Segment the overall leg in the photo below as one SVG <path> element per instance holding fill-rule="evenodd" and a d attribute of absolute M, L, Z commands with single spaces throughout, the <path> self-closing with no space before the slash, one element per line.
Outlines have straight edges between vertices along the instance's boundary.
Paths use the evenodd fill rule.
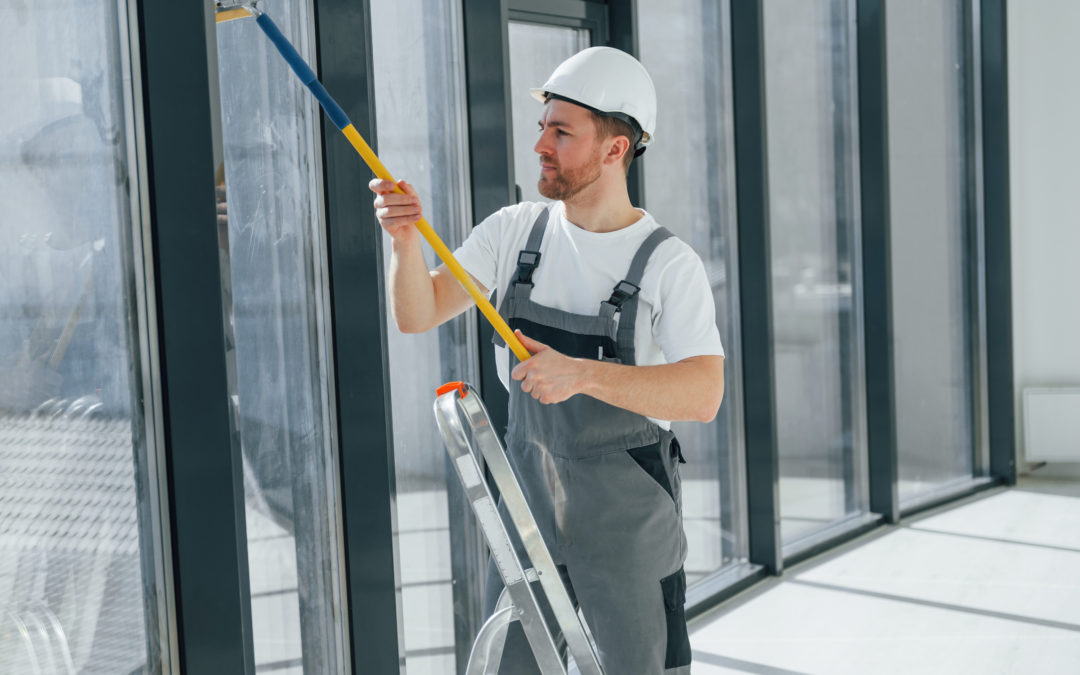
<path fill-rule="evenodd" d="M 683 607 L 685 600 L 685 577 L 682 568 L 687 547 L 678 506 L 679 484 L 670 431 L 664 433 L 659 443 L 568 463 L 567 471 L 573 471 L 574 490 L 570 496 L 564 525 L 567 529 L 563 550 L 568 572 L 597 645 L 605 672 L 623 675 L 689 674 L 690 652 Z"/>
<path fill-rule="evenodd" d="M 682 567 L 667 577 L 632 577 L 623 573 L 616 580 L 588 569 L 580 573 L 571 567 L 570 573 L 579 587 L 578 593 L 583 612 L 595 639 L 605 672 L 626 675 L 687 675 L 690 671 L 691 654 L 684 612 L 685 594 L 685 577 Z"/>

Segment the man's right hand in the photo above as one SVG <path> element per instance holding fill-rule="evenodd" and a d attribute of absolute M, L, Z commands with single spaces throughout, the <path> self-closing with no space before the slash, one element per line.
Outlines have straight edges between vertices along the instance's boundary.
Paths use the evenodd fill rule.
<path fill-rule="evenodd" d="M 418 195 L 411 185 L 403 180 L 398 182 L 396 186 L 393 182 L 376 178 L 369 182 L 369 188 L 377 195 L 374 200 L 376 215 L 383 229 L 397 242 L 404 242 L 415 238 L 419 231 L 413 226 L 422 216 L 422 208 Z M 400 187 L 405 194 L 395 192 L 395 187 Z"/>
<path fill-rule="evenodd" d="M 368 186 L 377 195 L 374 202 L 377 217 L 383 229 L 392 237 L 394 242 L 389 263 L 389 279 L 391 310 L 400 330 L 406 333 L 416 333 L 430 330 L 462 312 L 473 303 L 470 296 L 443 264 L 429 272 L 420 243 L 419 231 L 413 225 L 423 216 L 419 198 L 412 186 L 402 180 L 396 185 L 388 180 L 373 179 Z M 400 187 L 405 194 L 395 192 L 395 187 Z M 483 286 L 477 283 L 483 293 L 487 293 Z"/>

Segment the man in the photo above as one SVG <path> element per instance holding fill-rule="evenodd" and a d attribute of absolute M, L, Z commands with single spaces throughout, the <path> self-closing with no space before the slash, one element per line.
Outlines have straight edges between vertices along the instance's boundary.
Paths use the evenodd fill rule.
<path fill-rule="evenodd" d="M 710 286 L 698 255 L 630 202 L 625 181 L 630 162 L 653 138 L 657 102 L 651 78 L 637 59 L 615 49 L 594 46 L 565 60 L 533 95 L 544 103 L 535 150 L 540 158 L 539 192 L 555 203 L 523 203 L 503 208 L 479 225 L 455 255 L 483 290 L 498 289 L 498 308 L 533 357 L 515 365 L 504 346 L 497 354 L 499 371 L 511 392 L 506 448 L 544 538 L 584 614 L 598 646 L 603 667 L 610 675 L 689 673 L 690 651 L 684 616 L 686 540 L 681 521 L 678 444 L 670 430 L 670 420 L 712 420 L 723 396 L 723 350 L 716 327 Z M 422 215 L 416 191 L 402 181 L 403 196 L 387 180 L 371 182 L 379 222 L 393 239 L 390 279 L 392 313 L 402 332 L 420 332 L 432 329 L 470 307 L 470 298 L 443 266 L 429 273 L 413 223 Z M 517 672 L 515 638 L 508 638 L 502 672 Z M 489 578 L 489 596 L 502 585 Z"/>

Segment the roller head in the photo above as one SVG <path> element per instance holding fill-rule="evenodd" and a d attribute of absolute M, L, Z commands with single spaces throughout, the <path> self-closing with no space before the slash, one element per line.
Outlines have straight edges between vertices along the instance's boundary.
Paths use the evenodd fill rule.
<path fill-rule="evenodd" d="M 217 23 L 227 22 L 236 19 L 258 16 L 260 13 L 255 7 L 254 2 L 241 3 L 243 2 L 227 2 L 215 1 L 215 18 Z"/>

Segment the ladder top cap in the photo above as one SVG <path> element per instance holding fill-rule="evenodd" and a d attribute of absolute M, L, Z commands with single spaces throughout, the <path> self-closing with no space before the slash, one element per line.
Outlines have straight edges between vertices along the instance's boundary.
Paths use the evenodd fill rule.
<path fill-rule="evenodd" d="M 459 391 L 461 398 L 465 398 L 467 394 L 467 389 L 465 383 L 461 381 L 456 381 L 454 382 L 448 382 L 437 388 L 436 393 L 439 397 L 455 390 Z"/>

